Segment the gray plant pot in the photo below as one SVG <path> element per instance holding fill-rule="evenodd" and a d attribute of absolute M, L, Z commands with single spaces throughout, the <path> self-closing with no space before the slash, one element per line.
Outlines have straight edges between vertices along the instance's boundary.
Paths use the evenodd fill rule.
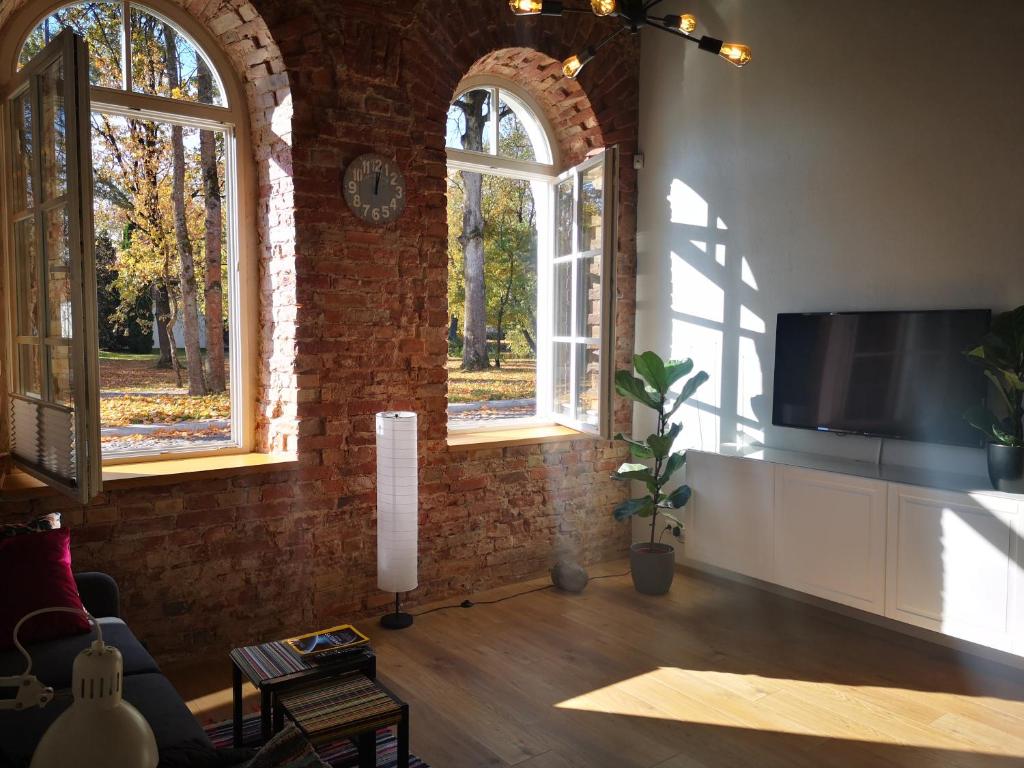
<path fill-rule="evenodd" d="M 987 449 L 988 472 L 993 486 L 996 490 L 1012 493 L 1024 493 L 1024 447 L 1013 447 L 989 443 Z"/>
<path fill-rule="evenodd" d="M 652 595 L 663 595 L 668 592 L 673 580 L 675 571 L 675 556 L 673 548 L 669 545 L 659 543 L 652 545 L 648 542 L 632 544 L 630 550 L 631 574 L 635 589 L 641 594 Z"/>

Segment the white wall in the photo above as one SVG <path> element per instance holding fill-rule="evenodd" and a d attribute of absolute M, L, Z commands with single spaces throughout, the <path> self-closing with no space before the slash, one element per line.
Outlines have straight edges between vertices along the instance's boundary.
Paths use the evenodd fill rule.
<path fill-rule="evenodd" d="M 874 460 L 878 441 L 775 428 L 770 425 L 776 313 L 800 311 L 989 307 L 1000 311 L 1024 303 L 1024 86 L 1017 42 L 1024 37 L 1024 1 L 1015 0 L 721 0 L 683 4 L 668 0 L 658 10 L 697 13 L 703 33 L 751 44 L 755 59 L 742 70 L 653 29 L 642 32 L 641 146 L 647 165 L 640 178 L 637 350 L 652 349 L 674 357 L 690 356 L 713 377 L 685 417 L 687 444 L 712 449 L 720 442 L 763 439 L 768 445 Z M 929 464 L 984 474 L 983 452 L 887 441 L 887 462 Z M 643 416 L 636 431 L 651 425 Z"/>

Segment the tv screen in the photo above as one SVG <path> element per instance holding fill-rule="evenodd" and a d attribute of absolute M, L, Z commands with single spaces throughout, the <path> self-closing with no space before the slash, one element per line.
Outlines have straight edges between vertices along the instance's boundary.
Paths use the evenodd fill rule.
<path fill-rule="evenodd" d="M 990 326 L 991 313 L 987 310 L 955 310 L 945 311 L 779 314 L 777 323 L 773 407 L 773 425 L 967 446 L 982 446 L 982 435 L 965 422 L 962 415 L 972 405 L 986 400 L 987 384 L 980 368 L 965 358 L 964 351 L 977 345 Z"/>

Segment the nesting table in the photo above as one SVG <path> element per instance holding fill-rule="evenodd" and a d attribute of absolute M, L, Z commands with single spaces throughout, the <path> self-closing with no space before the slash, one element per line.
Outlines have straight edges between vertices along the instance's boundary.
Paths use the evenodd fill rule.
<path fill-rule="evenodd" d="M 376 677 L 376 656 L 368 645 L 353 651 L 323 657 L 316 661 L 308 661 L 298 656 L 282 640 L 237 648 L 230 651 L 233 679 L 233 743 L 235 747 L 242 747 L 242 683 L 245 678 L 259 690 L 261 699 L 261 734 L 264 741 L 270 738 L 275 729 L 280 729 L 282 714 L 277 705 L 278 697 L 290 689 L 355 673 L 372 680 Z"/>

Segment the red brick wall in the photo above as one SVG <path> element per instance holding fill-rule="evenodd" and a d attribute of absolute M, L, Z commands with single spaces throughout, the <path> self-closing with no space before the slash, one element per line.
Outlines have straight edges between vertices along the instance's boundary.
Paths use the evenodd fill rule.
<path fill-rule="evenodd" d="M 613 22 L 584 18 L 515 20 L 499 0 L 357 2 L 180 0 L 225 43 L 249 93 L 260 169 L 261 295 L 261 443 L 283 445 L 294 430 L 301 469 L 155 488 L 111 490 L 85 510 L 55 497 L 3 505 L 0 515 L 12 518 L 59 506 L 73 528 L 75 567 L 107 570 L 121 582 L 128 620 L 163 658 L 275 636 L 375 612 L 389 600 L 375 585 L 374 412 L 390 408 L 416 409 L 420 416 L 421 476 L 420 587 L 411 597 L 416 601 L 456 595 L 538 573 L 564 551 L 590 562 L 622 554 L 630 538 L 626 527 L 614 523 L 609 509 L 626 491 L 607 478 L 623 454 L 618 446 L 591 439 L 505 449 L 453 450 L 446 446 L 446 228 L 444 127 L 447 105 L 467 72 L 495 71 L 527 87 L 555 125 L 564 158 L 582 158 L 590 148 L 617 143 L 621 152 L 617 301 L 616 365 L 627 365 L 633 342 L 636 184 L 631 162 L 637 130 L 637 49 L 628 38 L 607 48 L 576 84 L 561 78 L 555 61 L 595 40 Z M 403 218 L 385 227 L 364 225 L 350 214 L 340 194 L 340 177 L 349 160 L 368 150 L 395 157 L 405 172 L 410 198 Z M 628 428 L 629 406 L 616 403 L 617 426 Z"/>

